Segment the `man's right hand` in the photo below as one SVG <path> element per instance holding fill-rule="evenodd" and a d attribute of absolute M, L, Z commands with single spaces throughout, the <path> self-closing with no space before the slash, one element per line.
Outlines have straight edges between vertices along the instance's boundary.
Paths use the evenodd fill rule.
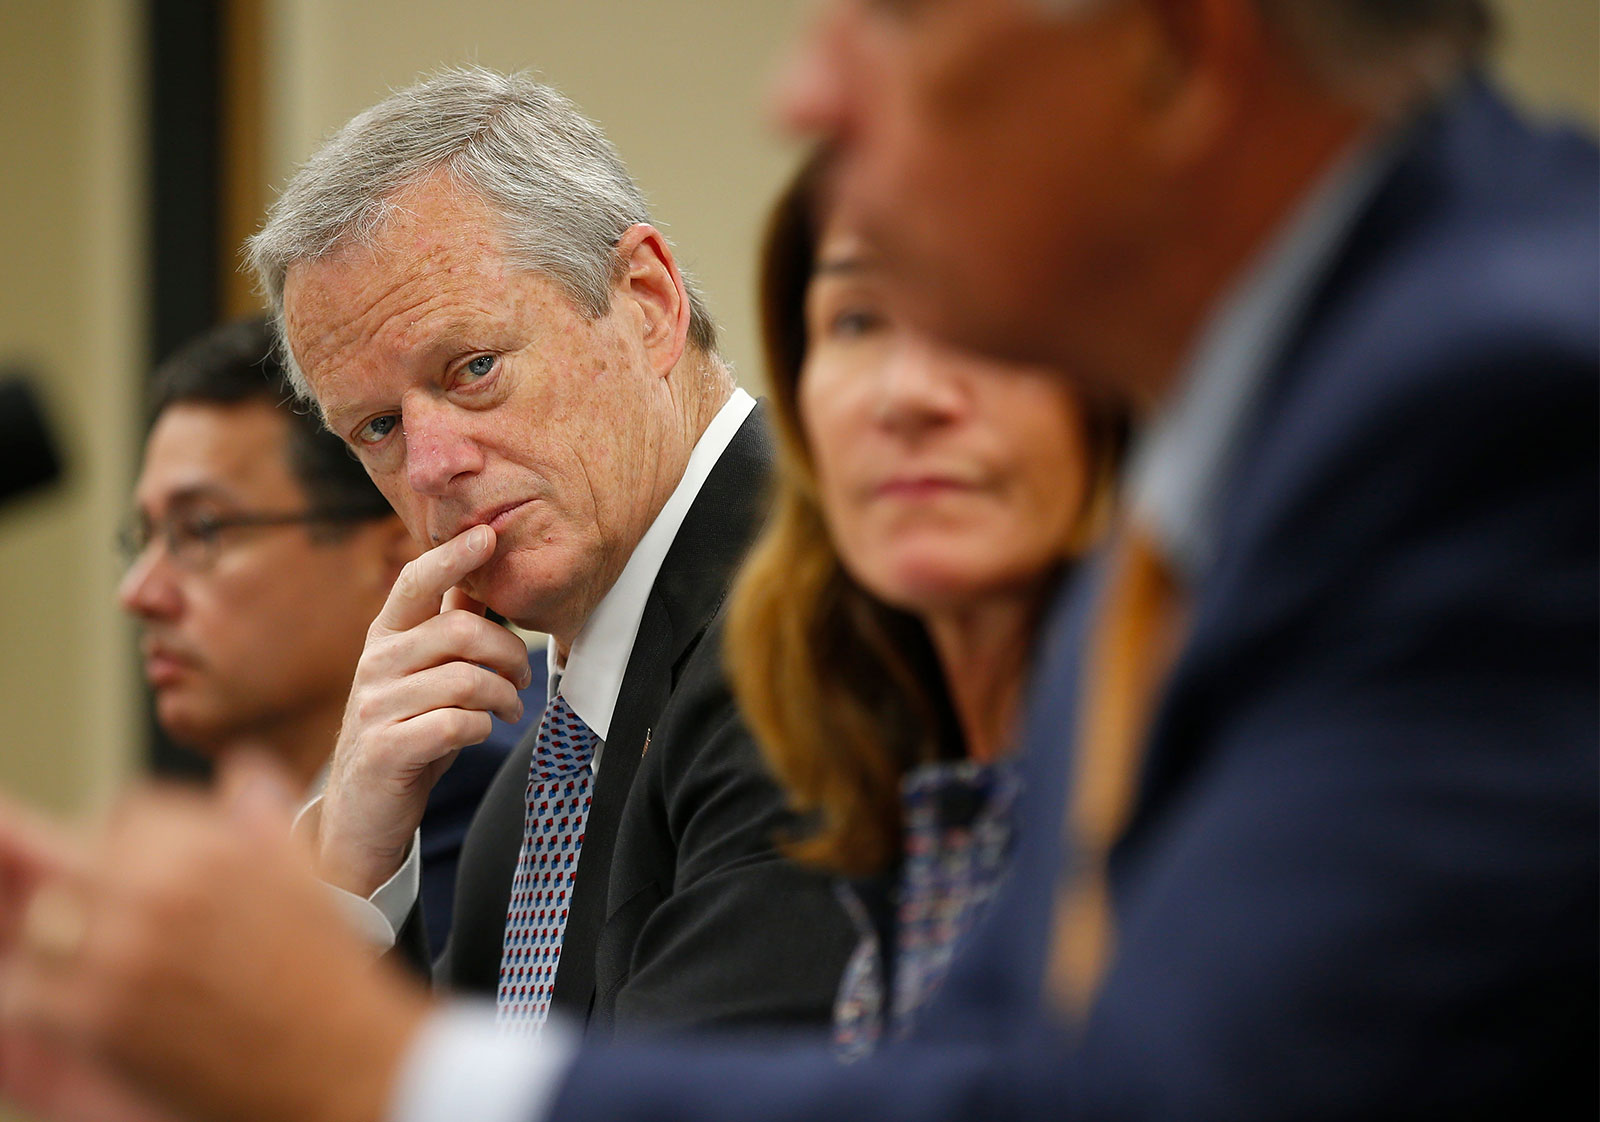
<path fill-rule="evenodd" d="M 480 524 L 418 557 L 404 568 L 371 629 L 356 672 L 315 829 L 316 865 L 322 880 L 367 898 L 400 868 L 432 787 L 461 748 L 483 741 L 491 730 L 491 714 L 513 722 L 523 713 L 518 691 L 532 681 L 525 646 L 517 636 L 483 617 L 484 609 L 455 586 L 494 555 L 495 534 Z"/>

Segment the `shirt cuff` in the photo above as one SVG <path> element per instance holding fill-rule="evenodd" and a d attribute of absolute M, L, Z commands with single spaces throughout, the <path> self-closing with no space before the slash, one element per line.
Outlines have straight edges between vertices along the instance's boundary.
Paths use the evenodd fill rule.
<path fill-rule="evenodd" d="M 421 840 L 420 827 L 414 833 L 401 867 L 363 903 L 384 919 L 388 934 L 387 946 L 393 946 L 409 912 L 417 905 L 420 895 L 421 867 Z"/>
<path fill-rule="evenodd" d="M 494 1005 L 484 1002 L 459 1002 L 444 1006 L 430 1016 L 411 1045 L 401 1069 L 386 1122 L 456 1122 L 467 1117 L 477 1122 L 546 1122 L 557 1093 L 578 1051 L 580 1034 L 564 1021 L 552 1015 L 537 1038 L 504 1036 L 496 1026 Z"/>
<path fill-rule="evenodd" d="M 330 884 L 326 888 L 348 923 L 380 953 L 393 948 L 407 916 L 420 897 L 421 855 L 420 827 L 414 833 L 401 867 L 369 897 L 363 898 Z M 319 813 L 322 795 L 307 801 L 295 819 L 293 831 L 299 833 L 304 820 L 315 811 Z"/>

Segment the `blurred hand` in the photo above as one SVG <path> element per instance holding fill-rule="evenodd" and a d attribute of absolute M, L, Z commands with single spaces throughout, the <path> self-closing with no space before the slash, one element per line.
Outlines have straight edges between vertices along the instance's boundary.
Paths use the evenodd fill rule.
<path fill-rule="evenodd" d="M 177 1117 L 161 1110 L 72 1043 L 39 1032 L 0 1026 L 0 1101 L 51 1122 L 172 1122 Z M 10 951 L 23 936 L 28 908 L 42 884 L 82 883 L 76 871 L 88 868 L 88 857 L 79 841 L 21 807 L 0 803 L 0 961 L 10 961 Z M 0 1010 L 10 1006 L 11 992 L 0 977 Z M 60 934 L 70 939 L 75 933 L 63 929 Z"/>
<path fill-rule="evenodd" d="M 152 1101 L 189 1116 L 233 1122 L 375 1122 L 383 1116 L 398 1063 L 428 1009 L 428 998 L 385 964 L 373 964 L 365 944 L 345 926 L 324 887 L 308 876 L 288 834 L 294 802 L 289 778 L 270 760 L 247 758 L 224 762 L 217 795 L 152 787 L 135 791 L 119 805 L 102 837 L 74 858 L 35 863 L 23 897 L 7 896 L 6 914 L 21 914 L 0 945 L 0 1028 L 11 1057 L 0 1056 L 5 1088 L 51 1118 L 81 1122 L 145 1122 Z M 0 867 L 19 850 L 14 829 L 0 831 Z M 61 1075 L 76 1076 L 81 1097 L 62 1096 Z M 39 1079 L 14 1065 L 44 1057 Z"/>
<path fill-rule="evenodd" d="M 479 525 L 414 559 L 400 574 L 383 609 L 371 628 L 353 683 L 318 820 L 314 826 L 317 870 L 323 880 L 366 898 L 394 874 L 423 815 L 431 788 L 461 748 L 483 741 L 491 730 L 491 713 L 513 722 L 523 713 L 517 691 L 531 682 L 526 647 L 514 634 L 484 618 L 484 608 L 454 586 L 492 556 L 496 538 L 489 527 Z"/>
<path fill-rule="evenodd" d="M 0 1101 L 47 1122 L 180 1122 L 180 1116 L 160 1107 L 115 1074 L 106 1063 L 79 1052 L 66 1042 L 15 1029 L 0 1029 Z"/>

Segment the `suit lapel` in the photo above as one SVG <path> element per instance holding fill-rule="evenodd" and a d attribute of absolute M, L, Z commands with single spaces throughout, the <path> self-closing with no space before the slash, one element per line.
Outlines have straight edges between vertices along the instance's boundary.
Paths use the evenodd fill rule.
<path fill-rule="evenodd" d="M 766 511 L 766 481 L 771 474 L 772 452 L 762 406 L 758 404 L 718 460 L 685 517 L 652 588 L 628 662 L 597 775 L 562 946 L 584 948 L 585 953 L 561 955 L 552 1003 L 574 1015 L 587 1016 L 594 991 L 594 948 L 607 913 L 607 890 L 617 829 L 650 732 L 668 702 L 679 669 L 722 603 L 734 574 Z"/>
<path fill-rule="evenodd" d="M 565 948 L 593 948 L 604 918 L 606 892 L 617 827 L 642 754 L 647 718 L 663 709 L 671 692 L 673 639 L 669 621 L 653 594 L 647 605 L 625 674 L 595 783 L 564 934 L 552 1004 L 582 1017 L 588 1014 L 594 986 L 594 961 L 592 953 L 571 954 Z"/>

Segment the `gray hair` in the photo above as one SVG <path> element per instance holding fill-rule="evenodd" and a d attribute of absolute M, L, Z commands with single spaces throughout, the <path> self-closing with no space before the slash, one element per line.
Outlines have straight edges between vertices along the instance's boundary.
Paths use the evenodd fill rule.
<path fill-rule="evenodd" d="M 394 213 L 393 198 L 406 187 L 440 171 L 484 202 L 497 217 L 503 248 L 511 265 L 550 276 L 587 316 L 600 317 L 610 308 L 612 286 L 621 267 L 614 246 L 627 227 L 651 221 L 644 198 L 604 133 L 559 92 L 524 73 L 504 74 L 476 66 L 445 69 L 385 98 L 338 129 L 296 172 L 269 211 L 265 226 L 247 242 L 247 256 L 275 319 L 289 379 L 300 396 L 312 401 L 309 386 L 283 339 L 283 294 L 286 274 L 291 265 L 314 261 L 350 244 L 368 244 Z M 689 343 L 707 357 L 717 355 L 716 328 L 694 283 L 685 277 L 690 307 Z"/>
<path fill-rule="evenodd" d="M 1496 22 L 1488 0 L 1253 0 L 1266 22 L 1280 31 L 1314 73 L 1331 87 L 1381 112 L 1403 108 L 1418 96 L 1440 92 L 1467 66 L 1482 58 L 1494 38 Z M 1119 0 L 1036 0 L 1041 8 L 1065 16 L 1084 14 L 1106 7 Z"/>

